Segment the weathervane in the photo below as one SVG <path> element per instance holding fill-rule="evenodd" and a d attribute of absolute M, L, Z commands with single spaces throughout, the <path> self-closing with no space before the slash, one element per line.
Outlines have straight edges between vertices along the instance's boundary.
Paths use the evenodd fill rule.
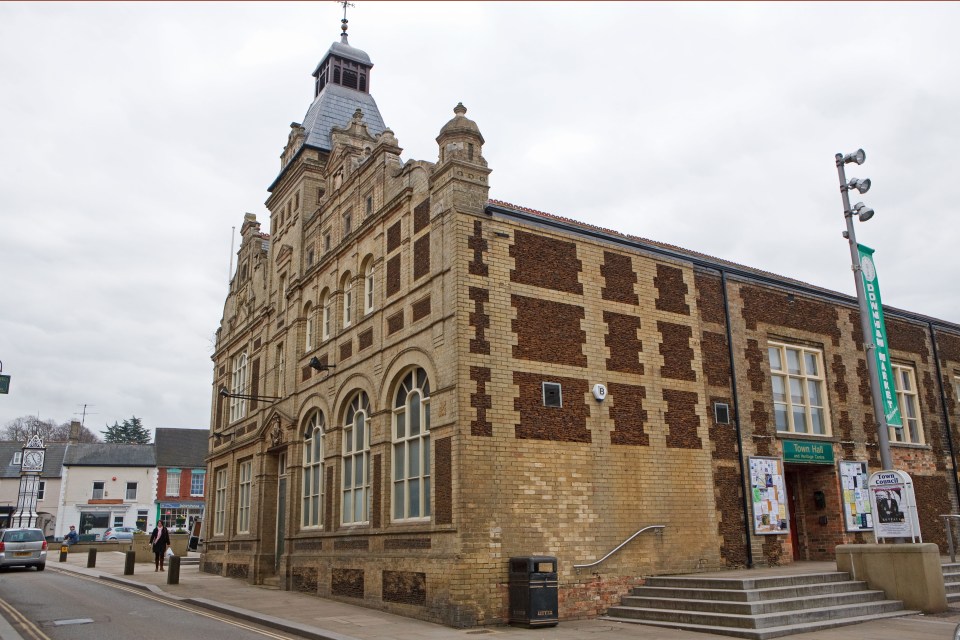
<path fill-rule="evenodd" d="M 354 7 L 356 6 L 352 3 L 345 0 L 336 0 L 338 4 L 344 5 L 343 6 L 344 17 L 341 21 L 342 26 L 341 27 L 342 32 L 341 37 L 343 43 L 347 43 L 347 31 L 348 27 L 347 10 L 348 7 Z"/>

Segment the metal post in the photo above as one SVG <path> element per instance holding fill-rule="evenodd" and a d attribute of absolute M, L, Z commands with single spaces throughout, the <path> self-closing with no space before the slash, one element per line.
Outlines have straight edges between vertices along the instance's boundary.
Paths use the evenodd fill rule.
<path fill-rule="evenodd" d="M 876 420 L 879 450 L 883 470 L 893 470 L 893 465 L 889 445 L 889 429 L 880 392 L 879 374 L 873 352 L 876 346 L 872 338 L 874 334 L 870 324 L 868 308 L 861 276 L 861 266 L 852 217 L 853 215 L 850 204 L 842 154 L 835 154 L 846 224 L 846 235 L 849 244 L 854 275 L 866 358 L 870 381 L 872 401 Z"/>
<path fill-rule="evenodd" d="M 91 548 L 88 552 L 87 568 L 95 568 L 96 562 L 97 552 L 97 548 Z"/>
<path fill-rule="evenodd" d="M 59 555 L 59 562 L 66 562 L 68 553 L 68 546 L 64 544 L 65 545 L 61 545 Z"/>
<path fill-rule="evenodd" d="M 136 558 L 136 552 L 132 550 L 125 552 L 124 573 L 123 575 L 134 575 L 135 560 Z"/>
<path fill-rule="evenodd" d="M 180 564 L 181 558 L 175 555 L 168 558 L 167 583 L 169 585 L 174 585 L 179 584 Z"/>

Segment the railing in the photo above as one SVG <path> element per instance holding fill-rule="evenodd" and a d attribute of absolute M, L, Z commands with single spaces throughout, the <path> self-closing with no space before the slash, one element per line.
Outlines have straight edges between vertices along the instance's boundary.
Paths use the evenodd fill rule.
<path fill-rule="evenodd" d="M 662 530 L 666 527 L 663 525 L 650 525 L 639 530 L 633 534 L 623 542 L 613 549 L 600 559 L 594 562 L 586 564 L 574 565 L 574 569 L 578 571 L 582 569 L 593 567 L 599 565 L 617 552 L 641 534 L 649 530 L 655 530 L 657 536 L 662 535 Z"/>
<path fill-rule="evenodd" d="M 951 564 L 956 562 L 955 550 L 953 541 L 954 537 L 953 534 L 952 521 L 956 520 L 960 522 L 960 515 L 954 514 L 941 514 L 939 517 L 943 518 L 945 522 L 945 526 L 947 533 L 947 537 L 949 554 L 951 559 Z"/>

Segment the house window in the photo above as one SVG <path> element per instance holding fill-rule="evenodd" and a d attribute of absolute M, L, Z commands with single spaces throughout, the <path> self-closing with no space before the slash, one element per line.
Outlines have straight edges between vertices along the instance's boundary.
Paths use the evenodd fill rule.
<path fill-rule="evenodd" d="M 352 321 L 352 279 L 349 272 L 343 280 L 343 327 L 345 328 L 351 325 Z"/>
<path fill-rule="evenodd" d="M 912 366 L 891 363 L 893 371 L 898 404 L 900 409 L 903 428 L 899 430 L 891 427 L 889 433 L 890 442 L 898 443 L 919 444 L 924 444 L 922 423 L 919 408 L 918 397 L 914 370 Z"/>
<path fill-rule="evenodd" d="M 18 451 L 14 453 L 13 458 L 12 464 L 15 465 L 21 465 L 22 463 L 22 451 Z"/>
<path fill-rule="evenodd" d="M 168 469 L 166 475 L 166 482 L 165 491 L 166 495 L 180 496 L 180 469 Z"/>
<path fill-rule="evenodd" d="M 429 384 L 425 370 L 418 368 L 409 372 L 403 379 L 396 393 L 393 414 L 393 520 L 425 518 L 430 516 L 430 423 Z"/>
<path fill-rule="evenodd" d="M 134 482 L 127 482 L 126 485 L 125 500 L 130 501 L 134 501 L 137 499 L 137 495 L 138 483 Z"/>
<path fill-rule="evenodd" d="M 191 473 L 191 480 L 190 495 L 193 497 L 202 497 L 204 494 L 204 489 L 205 471 L 201 470 L 193 470 Z"/>
<path fill-rule="evenodd" d="M 247 354 L 243 353 L 234 358 L 231 385 L 231 390 L 233 394 L 244 394 L 246 389 L 247 363 Z M 246 414 L 246 399 L 241 397 L 232 397 L 230 400 L 230 423 L 243 418 Z"/>
<path fill-rule="evenodd" d="M 375 286 L 374 276 L 373 263 L 371 259 L 366 266 L 364 277 L 364 308 L 365 314 L 370 313 L 374 307 L 374 284 Z"/>
<path fill-rule="evenodd" d="M 343 235 L 344 237 L 348 235 L 352 232 L 352 209 L 343 215 Z"/>
<path fill-rule="evenodd" d="M 285 397 L 285 356 L 283 343 L 280 343 L 276 349 L 276 393 L 278 397 Z"/>
<path fill-rule="evenodd" d="M 322 510 L 323 506 L 324 445 L 324 415 L 316 410 L 311 416 L 304 431 L 303 483 L 302 498 L 303 502 L 302 517 L 302 527 L 315 527 L 322 526 L 323 520 Z"/>
<path fill-rule="evenodd" d="M 249 533 L 250 529 L 251 492 L 252 488 L 252 459 L 239 464 L 238 489 L 237 528 L 237 533 Z"/>
<path fill-rule="evenodd" d="M 122 527 L 124 526 L 124 519 L 122 515 L 115 515 L 113 519 L 113 525 L 111 525 L 115 528 Z"/>
<path fill-rule="evenodd" d="M 331 310 L 332 299 L 325 291 L 321 299 L 322 311 L 322 340 L 328 340 L 331 336 Z"/>
<path fill-rule="evenodd" d="M 279 311 L 283 311 L 286 309 L 287 291 L 287 280 L 286 275 L 282 275 L 280 278 L 278 290 L 279 299 L 278 302 L 278 307 Z"/>
<path fill-rule="evenodd" d="M 311 246 L 307 252 L 307 266 L 309 267 L 313 265 L 315 260 L 315 249 Z"/>
<path fill-rule="evenodd" d="M 100 500 L 104 499 L 104 493 L 105 483 L 101 481 L 94 481 L 93 484 L 92 494 L 91 498 L 94 500 Z"/>
<path fill-rule="evenodd" d="M 147 528 L 148 510 L 138 510 L 137 514 L 137 518 L 135 524 L 138 529 L 145 532 Z"/>
<path fill-rule="evenodd" d="M 825 400 L 825 383 L 822 371 L 822 355 L 819 350 L 810 348 L 783 344 L 771 343 L 768 348 L 776 428 L 781 432 L 820 435 L 831 435 L 829 417 Z"/>
<path fill-rule="evenodd" d="M 305 352 L 309 352 L 315 347 L 314 342 L 315 337 L 314 332 L 314 325 L 313 310 L 309 303 L 305 307 L 304 311 L 305 319 L 304 341 L 305 343 Z"/>
<path fill-rule="evenodd" d="M 331 237 L 329 233 L 325 233 L 323 237 L 323 241 L 324 253 L 328 253 L 331 249 Z"/>
<path fill-rule="evenodd" d="M 372 215 L 373 211 L 373 199 L 372 195 L 368 195 L 365 200 L 365 216 L 368 217 Z"/>
<path fill-rule="evenodd" d="M 367 394 L 362 391 L 355 395 L 348 406 L 343 429 L 342 478 L 343 495 L 342 502 L 342 523 L 348 525 L 368 522 L 370 482 L 369 454 L 369 432 L 367 421 L 370 411 Z"/>
<path fill-rule="evenodd" d="M 45 495 L 45 486 L 46 482 L 41 480 L 42 481 L 38 481 L 37 496 L 37 500 L 43 500 Z"/>
<path fill-rule="evenodd" d="M 214 524 L 213 531 L 214 535 L 223 535 L 225 532 L 225 519 L 227 495 L 227 468 L 216 470 L 214 501 Z"/>

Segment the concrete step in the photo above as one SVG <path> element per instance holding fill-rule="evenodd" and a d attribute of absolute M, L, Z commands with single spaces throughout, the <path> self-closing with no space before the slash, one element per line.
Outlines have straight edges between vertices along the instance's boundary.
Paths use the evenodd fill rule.
<path fill-rule="evenodd" d="M 733 590 L 729 589 L 688 589 L 677 587 L 665 587 L 645 586 L 635 587 L 630 591 L 631 596 L 669 598 L 685 598 L 705 600 L 716 600 L 749 602 L 767 599 L 778 599 L 814 596 L 830 593 L 838 594 L 866 590 L 866 582 L 849 580 L 840 582 L 831 582 L 760 589 Z"/>
<path fill-rule="evenodd" d="M 825 620 L 800 624 L 791 624 L 761 629 L 753 629 L 735 628 L 672 622 L 666 621 L 648 621 L 644 620 L 605 616 L 600 619 L 626 623 L 646 625 L 667 628 L 680 629 L 755 640 L 762 640 L 809 632 L 872 621 L 878 619 L 917 614 L 917 611 L 902 610 L 894 612 L 855 617 Z"/>
<path fill-rule="evenodd" d="M 835 582 L 850 581 L 850 576 L 844 572 L 828 572 L 751 578 L 721 578 L 698 576 L 658 576 L 646 578 L 646 586 L 696 589 L 714 589 L 747 590 L 797 586 Z"/>
<path fill-rule="evenodd" d="M 903 602 L 890 600 L 881 600 L 872 602 L 833 606 L 751 615 L 720 613 L 709 611 L 683 611 L 623 606 L 610 607 L 606 616 L 618 619 L 634 619 L 641 623 L 670 622 L 680 625 L 698 625 L 722 628 L 752 629 L 756 630 L 840 620 L 848 620 L 852 618 L 875 618 L 884 614 L 903 612 Z"/>
<path fill-rule="evenodd" d="M 645 609 L 667 609 L 675 611 L 695 611 L 754 616 L 763 614 L 789 612 L 804 609 L 822 608 L 834 606 L 853 605 L 884 600 L 885 596 L 883 592 L 878 590 L 864 590 L 841 593 L 827 593 L 797 597 L 776 599 L 764 599 L 744 602 L 738 601 L 704 600 L 693 599 L 638 596 L 627 596 L 622 599 L 621 606 Z"/>

